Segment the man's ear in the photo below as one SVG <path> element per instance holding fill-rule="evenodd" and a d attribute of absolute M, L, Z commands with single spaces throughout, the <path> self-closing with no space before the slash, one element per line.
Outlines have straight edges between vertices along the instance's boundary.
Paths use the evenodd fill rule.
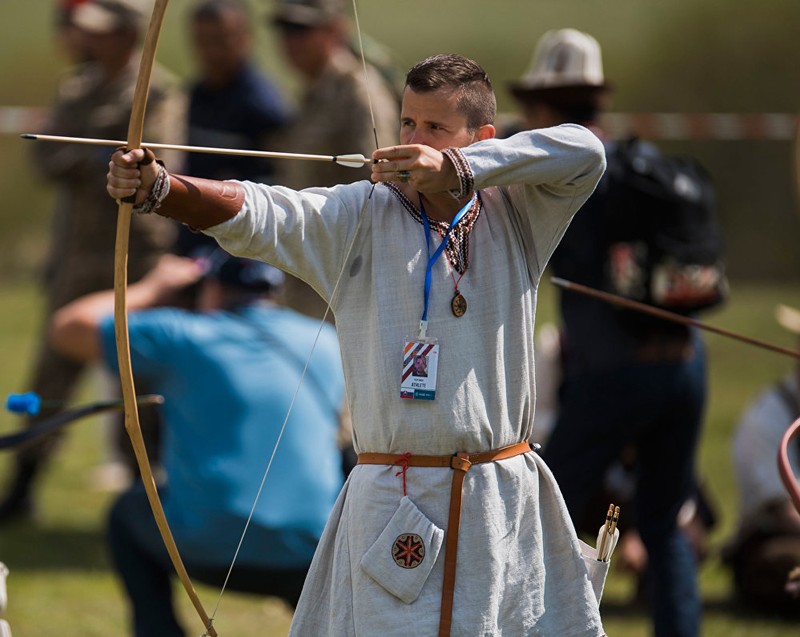
<path fill-rule="evenodd" d="M 494 125 L 486 124 L 481 126 L 476 130 L 475 135 L 475 141 L 482 141 L 487 139 L 491 139 L 496 137 L 496 129 Z"/>

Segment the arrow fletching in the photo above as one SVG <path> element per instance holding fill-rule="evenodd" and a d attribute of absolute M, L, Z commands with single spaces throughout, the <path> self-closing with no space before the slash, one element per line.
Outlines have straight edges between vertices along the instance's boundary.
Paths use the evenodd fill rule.
<path fill-rule="evenodd" d="M 617 526 L 619 518 L 620 508 L 612 503 L 609 507 L 605 522 L 598 532 L 596 548 L 596 559 L 604 563 L 609 561 L 619 539 L 619 533 Z"/>
<path fill-rule="evenodd" d="M 360 154 L 350 154 L 348 155 L 342 155 L 334 156 L 334 162 L 345 167 L 358 168 L 373 161 Z"/>

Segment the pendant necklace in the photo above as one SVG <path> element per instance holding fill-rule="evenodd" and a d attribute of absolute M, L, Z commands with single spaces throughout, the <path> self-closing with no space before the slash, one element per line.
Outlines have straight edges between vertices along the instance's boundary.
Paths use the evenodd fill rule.
<path fill-rule="evenodd" d="M 451 310 L 453 315 L 457 318 L 464 316 L 467 310 L 467 302 L 465 298 L 458 288 L 460 282 L 468 267 L 468 260 L 465 264 L 464 271 L 460 273 L 458 279 L 455 278 L 454 272 L 455 268 L 451 265 L 449 270 L 454 283 L 454 294 L 451 300 Z M 447 232 L 443 234 L 439 228 L 436 229 L 442 240 L 442 245 L 446 245 L 452 227 L 455 226 L 468 209 L 475 205 L 476 200 L 480 203 L 480 198 L 477 192 L 471 200 L 458 214 L 451 224 Z M 419 203 L 419 207 L 427 233 L 427 218 L 420 194 Z M 467 235 L 467 243 L 470 237 Z"/>
<path fill-rule="evenodd" d="M 468 305 L 466 299 L 460 291 L 458 285 L 466 272 L 468 265 L 468 261 L 465 265 L 464 273 L 463 271 L 456 280 L 454 273 L 455 269 L 451 264 L 450 268 L 450 272 L 454 285 L 454 294 L 451 300 L 451 310 L 453 315 L 457 318 L 461 318 L 466 313 Z M 439 230 L 440 238 L 442 234 Z"/>
<path fill-rule="evenodd" d="M 451 308 L 453 315 L 457 318 L 463 317 L 467 310 L 467 302 L 465 298 L 458 289 L 458 284 L 465 273 L 461 273 L 457 281 L 451 268 L 451 277 L 453 278 L 454 286 L 454 295 L 451 301 Z"/>

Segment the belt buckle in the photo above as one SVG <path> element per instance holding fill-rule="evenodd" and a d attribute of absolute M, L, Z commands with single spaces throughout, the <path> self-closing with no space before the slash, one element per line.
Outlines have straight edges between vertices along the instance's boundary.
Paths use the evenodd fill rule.
<path fill-rule="evenodd" d="M 470 459 L 470 454 L 463 452 L 456 452 L 451 458 L 450 465 L 452 469 L 467 472 L 472 465 Z"/>

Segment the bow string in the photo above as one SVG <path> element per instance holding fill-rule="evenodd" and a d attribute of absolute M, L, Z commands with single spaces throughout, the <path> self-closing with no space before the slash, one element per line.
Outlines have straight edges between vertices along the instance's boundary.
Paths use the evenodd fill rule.
<path fill-rule="evenodd" d="M 358 219 L 353 235 L 345 251 L 341 267 L 337 275 L 333 289 L 306 360 L 286 414 L 284 418 L 276 440 L 270 453 L 269 458 L 253 503 L 246 522 L 211 616 L 213 622 L 229 581 L 242 545 L 259 502 L 264 492 L 266 481 L 280 445 L 299 393 L 306 378 L 312 357 L 333 304 L 338 295 L 344 271 L 356 242 L 366 210 L 375 187 L 373 183 L 370 193 L 359 212 Z M 358 38 L 366 92 L 376 148 L 379 147 L 376 123 L 373 108 L 366 59 L 360 25 L 356 0 L 352 0 L 354 20 Z"/>
<path fill-rule="evenodd" d="M 371 197 L 371 192 L 359 214 L 359 220 L 347 250 L 332 293 L 277 439 L 272 450 L 256 496 L 213 612 L 210 617 L 202 605 L 186 570 L 166 519 L 144 443 L 136 403 L 136 396 L 132 370 L 126 306 L 128 250 L 133 201 L 119 200 L 114 269 L 114 306 L 115 332 L 126 429 L 132 444 L 152 511 L 173 565 L 205 629 L 204 636 L 215 637 L 214 619 L 257 505 L 297 397 L 306 375 L 312 357 L 332 304 L 337 295 L 344 270 L 359 232 L 364 212 Z M 141 148 L 147 99 L 158 41 L 169 0 L 156 0 L 144 42 L 138 77 L 134 94 L 126 144 L 128 150 Z M 357 10 L 356 0 L 353 0 L 353 8 L 375 141 L 378 148 L 377 132 L 370 93 L 366 61 Z"/>

